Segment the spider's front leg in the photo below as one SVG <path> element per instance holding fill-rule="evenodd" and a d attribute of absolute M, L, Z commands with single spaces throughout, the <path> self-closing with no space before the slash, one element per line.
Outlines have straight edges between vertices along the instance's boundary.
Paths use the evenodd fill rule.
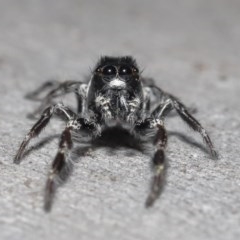
<path fill-rule="evenodd" d="M 151 190 L 149 195 L 146 201 L 146 207 L 148 207 L 152 206 L 160 194 L 163 187 L 164 180 L 165 164 L 165 153 L 164 153 L 167 143 L 167 134 L 165 128 L 163 124 L 163 121 L 156 119 L 152 118 L 148 118 L 142 122 L 138 122 L 135 127 L 135 131 L 139 133 L 141 135 L 145 135 L 147 131 L 151 130 L 155 131 L 155 134 L 153 139 L 154 151 L 152 159 L 152 161 L 154 168 L 154 175 L 152 181 Z"/>
<path fill-rule="evenodd" d="M 66 127 L 61 136 L 60 142 L 59 145 L 59 149 L 55 158 L 52 164 L 51 170 L 50 170 L 46 185 L 45 191 L 44 208 L 46 211 L 50 211 L 52 203 L 53 196 L 55 192 L 56 186 L 56 180 L 61 180 L 57 178 L 62 172 L 62 176 L 65 169 L 65 176 L 66 174 L 66 170 L 68 170 L 71 168 L 72 164 L 70 160 L 71 159 L 67 159 L 67 154 L 72 147 L 72 141 L 70 129 L 69 127 Z"/>
<path fill-rule="evenodd" d="M 45 127 L 46 127 L 50 120 L 53 115 L 57 115 L 66 118 L 68 121 L 76 117 L 76 114 L 68 108 L 66 107 L 62 104 L 55 104 L 57 105 L 53 105 L 45 109 L 40 118 L 34 125 L 29 132 L 25 137 L 21 144 L 19 149 L 14 159 L 14 163 L 15 163 L 19 164 L 22 158 L 22 156 L 26 147 L 31 139 L 39 135 L 44 128 Z"/>
<path fill-rule="evenodd" d="M 77 133 L 83 129 L 94 135 L 100 134 L 100 127 L 96 124 L 83 118 L 77 118 L 79 119 L 70 120 L 67 124 L 66 128 L 62 133 L 59 144 L 59 148 L 51 167 L 46 184 L 45 192 L 44 207 L 45 211 L 51 211 L 52 202 L 56 189 L 58 185 L 61 181 L 65 180 L 73 164 L 73 161 L 71 157 L 71 150 L 73 146 L 72 139 L 72 132 L 74 131 Z"/>
<path fill-rule="evenodd" d="M 177 98 L 169 94 L 163 92 L 162 90 L 155 86 L 151 87 L 154 88 L 159 91 L 162 101 L 151 114 L 152 116 L 162 120 L 164 120 L 167 115 L 174 109 L 176 110 L 179 115 L 183 120 L 185 122 L 195 131 L 196 131 L 201 134 L 202 137 L 207 146 L 209 147 L 212 157 L 217 158 L 218 156 L 217 152 L 215 150 L 212 142 L 207 132 L 197 120 L 192 116 L 184 105 L 184 104 L 180 102 Z"/>

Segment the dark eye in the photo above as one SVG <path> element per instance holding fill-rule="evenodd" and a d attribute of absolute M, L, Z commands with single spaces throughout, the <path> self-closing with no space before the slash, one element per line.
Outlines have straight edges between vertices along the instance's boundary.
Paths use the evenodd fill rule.
<path fill-rule="evenodd" d="M 103 74 L 106 75 L 116 75 L 117 72 L 115 67 L 110 65 L 109 66 L 105 66 L 102 71 Z"/>
<path fill-rule="evenodd" d="M 121 66 L 119 70 L 119 75 L 131 75 L 132 73 L 132 68 L 128 66 Z"/>

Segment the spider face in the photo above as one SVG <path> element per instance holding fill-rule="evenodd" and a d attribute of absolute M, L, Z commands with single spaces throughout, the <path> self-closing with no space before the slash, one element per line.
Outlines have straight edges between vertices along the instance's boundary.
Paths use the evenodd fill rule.
<path fill-rule="evenodd" d="M 121 58 L 107 57 L 101 58 L 96 67 L 89 85 L 89 90 L 87 94 L 87 98 L 88 108 L 94 112 L 98 112 L 99 118 L 105 118 L 106 112 L 102 111 L 98 111 L 99 105 L 103 105 L 108 102 L 109 103 L 108 108 L 113 110 L 110 118 L 113 118 L 125 120 L 127 114 L 129 113 L 130 107 L 129 105 L 130 101 L 136 98 L 139 99 L 139 103 L 142 96 L 142 84 L 140 80 L 140 76 L 138 68 L 136 63 L 134 59 L 130 57 L 126 56 Z M 139 104 L 137 113 L 138 112 L 141 111 L 141 104 Z"/>
<path fill-rule="evenodd" d="M 101 58 L 96 67 L 96 69 L 94 72 L 93 81 L 99 88 L 94 90 L 101 90 L 100 86 L 105 86 L 107 89 L 107 87 L 112 90 L 124 90 L 135 87 L 140 84 L 139 80 L 140 76 L 139 75 L 139 71 L 135 61 L 130 57 L 117 58 L 111 57 L 103 57 L 105 58 Z"/>

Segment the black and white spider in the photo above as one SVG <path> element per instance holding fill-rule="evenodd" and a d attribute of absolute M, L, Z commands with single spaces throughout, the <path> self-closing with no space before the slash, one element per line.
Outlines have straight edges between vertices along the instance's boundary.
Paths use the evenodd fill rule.
<path fill-rule="evenodd" d="M 210 150 L 213 157 L 217 156 L 209 136 L 206 131 L 196 119 L 191 115 L 183 104 L 173 96 L 163 91 L 152 83 L 146 78 L 142 77 L 135 60 L 131 56 L 117 57 L 106 57 L 101 58 L 97 64 L 88 83 L 76 81 L 68 81 L 61 83 L 57 83 L 53 81 L 48 82 L 32 93 L 28 94 L 28 98 L 36 99 L 41 92 L 51 86 L 51 91 L 41 100 L 43 101 L 41 105 L 34 114 L 42 112 L 41 116 L 31 129 L 24 139 L 15 157 L 14 162 L 19 164 L 25 149 L 31 139 L 39 135 L 53 115 L 63 118 L 66 122 L 66 126 L 61 135 L 58 151 L 52 165 L 47 181 L 45 193 L 45 210 L 50 210 L 53 195 L 55 191 L 58 181 L 63 175 L 72 163 L 72 153 L 76 143 L 83 141 L 91 143 L 95 140 L 100 138 L 107 130 L 117 128 L 128 132 L 135 140 L 140 142 L 148 140 L 152 146 L 151 156 L 154 169 L 154 173 L 150 193 L 146 201 L 146 207 L 152 206 L 154 202 L 160 193 L 162 186 L 165 162 L 164 153 L 167 142 L 167 134 L 164 125 L 164 119 L 173 108 L 185 122 L 195 131 L 199 132 Z M 77 113 L 60 103 L 52 104 L 55 97 L 59 97 L 72 92 L 77 96 L 78 108 Z"/>

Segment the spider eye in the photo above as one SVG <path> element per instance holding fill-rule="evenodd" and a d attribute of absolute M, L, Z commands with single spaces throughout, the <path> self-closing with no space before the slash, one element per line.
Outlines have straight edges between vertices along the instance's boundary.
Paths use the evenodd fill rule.
<path fill-rule="evenodd" d="M 121 66 L 119 70 L 119 75 L 131 75 L 132 73 L 132 68 L 126 65 L 127 66 L 123 65 L 125 66 Z"/>
<path fill-rule="evenodd" d="M 106 75 L 116 75 L 117 73 L 116 68 L 114 66 L 108 65 L 110 66 L 105 66 L 102 71 L 103 74 Z"/>

